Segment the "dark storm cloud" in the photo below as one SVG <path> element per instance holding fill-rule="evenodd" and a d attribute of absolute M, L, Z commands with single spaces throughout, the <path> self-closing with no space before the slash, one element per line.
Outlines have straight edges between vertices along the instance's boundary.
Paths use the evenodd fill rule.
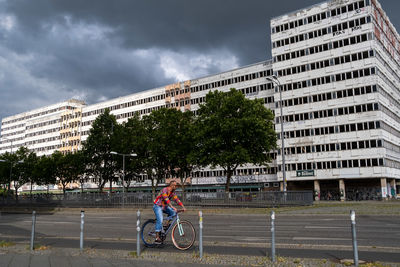
<path fill-rule="evenodd" d="M 272 17 L 280 15 L 321 2 L 320 0 L 286 0 L 280 1 L 258 0 L 243 1 L 215 0 L 188 1 L 180 0 L 147 0 L 143 1 L 121 0 L 116 1 L 102 0 L 91 1 L 71 0 L 0 0 L 0 118 L 65 100 L 72 97 L 84 99 L 88 103 L 93 103 L 103 100 L 161 86 L 180 80 L 194 78 L 265 60 L 270 58 L 270 36 L 269 21 Z M 399 19 L 395 13 L 400 7 L 399 1 L 381 0 L 384 9 L 388 14 L 395 26 L 399 29 Z"/>
<path fill-rule="evenodd" d="M 48 0 L 22 1 L 14 0 L 7 2 L 7 9 L 17 15 L 26 30 L 39 36 L 46 35 L 47 29 L 43 24 L 64 23 L 63 15 L 71 16 L 73 20 L 93 24 L 107 25 L 113 29 L 109 34 L 109 38 L 120 40 L 125 47 L 130 48 L 162 47 L 177 50 L 188 48 L 200 51 L 205 51 L 217 47 L 226 47 L 234 50 L 240 59 L 240 63 L 246 64 L 261 60 L 269 55 L 269 18 L 319 2 L 319 0 L 300 1 L 296 0 L 286 1 L 280 3 L 262 0 L 244 1 L 217 1 L 213 0 L 191 1 L 176 0 L 160 1 L 156 0 L 136 1 L 116 1 L 102 0 L 94 1 L 64 0 L 60 1 Z"/>

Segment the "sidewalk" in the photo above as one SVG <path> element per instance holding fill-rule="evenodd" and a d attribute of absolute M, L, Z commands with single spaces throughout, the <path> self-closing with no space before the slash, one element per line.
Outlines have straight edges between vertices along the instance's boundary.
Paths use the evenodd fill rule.
<path fill-rule="evenodd" d="M 53 266 L 60 267 L 87 267 L 91 266 L 96 267 L 116 266 L 120 267 L 131 266 L 149 267 L 158 266 L 176 266 L 181 267 L 188 266 L 188 263 L 182 263 L 174 261 L 174 259 L 169 259 L 169 262 L 162 262 L 162 259 L 156 259 L 152 260 L 146 259 L 138 259 L 133 257 L 129 258 L 126 257 L 116 258 L 110 254 L 110 257 L 104 257 L 97 255 L 90 255 L 90 253 L 85 253 L 81 254 L 77 252 L 64 251 L 51 249 L 51 251 L 37 251 L 31 252 L 27 251 L 23 253 L 19 252 L 8 251 L 0 250 L 0 267 L 49 267 Z M 190 266 L 206 266 L 203 264 L 190 263 Z M 206 265 L 209 266 L 218 266 L 216 265 Z"/>
<path fill-rule="evenodd" d="M 189 265 L 185 263 L 163 263 L 156 261 L 150 261 L 134 259 L 129 260 L 123 259 L 89 258 L 91 257 L 83 256 L 76 257 L 70 256 L 48 255 L 37 255 L 28 253 L 26 254 L 8 254 L 0 255 L 0 267 L 6 266 L 9 267 L 48 267 L 52 266 L 63 267 L 87 267 L 91 266 L 95 267 L 110 266 L 121 266 L 119 267 L 132 266 L 148 267 L 159 266 L 174 266 L 183 267 Z M 202 264 L 190 264 L 190 266 L 205 266 Z"/>
<path fill-rule="evenodd" d="M 0 247 L 0 267 L 69 267 L 87 267 L 91 266 L 95 267 L 118 266 L 124 267 L 131 266 L 149 267 L 158 266 L 173 266 L 182 267 L 191 266 L 195 267 L 210 266 L 263 266 L 286 267 L 310 266 L 331 267 L 339 267 L 350 266 L 351 257 L 343 261 L 335 261 L 324 259 L 298 258 L 283 256 L 278 254 L 275 263 L 271 262 L 270 258 L 263 256 L 252 256 L 213 254 L 206 253 L 201 260 L 196 253 L 184 252 L 179 252 L 175 253 L 161 251 L 157 252 L 153 251 L 145 251 L 137 258 L 135 252 L 123 250 L 101 249 L 85 249 L 82 254 L 79 249 L 46 247 L 43 249 L 40 248 L 32 252 L 28 250 L 28 245 L 18 245 L 7 247 Z M 391 267 L 400 266 L 396 263 L 392 263 L 372 262 L 364 266 L 377 267 Z"/>

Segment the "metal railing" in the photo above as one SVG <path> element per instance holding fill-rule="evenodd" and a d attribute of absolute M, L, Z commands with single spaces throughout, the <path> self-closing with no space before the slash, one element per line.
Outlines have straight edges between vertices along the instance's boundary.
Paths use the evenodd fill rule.
<path fill-rule="evenodd" d="M 178 196 L 186 206 L 211 207 L 277 207 L 282 206 L 313 205 L 313 193 L 310 191 L 289 191 L 285 192 L 277 191 L 269 191 L 267 192 L 232 192 L 228 193 L 222 192 L 185 192 L 183 197 L 182 192 L 178 192 Z M 152 206 L 154 197 L 151 193 L 137 192 L 126 192 L 124 202 L 123 199 L 123 194 L 118 192 L 111 193 L 107 192 L 97 192 L 83 193 L 73 192 L 75 193 L 57 194 L 35 194 L 31 197 L 28 195 L 21 197 L 17 201 L 12 197 L 0 197 L 0 206 L 10 206 L 14 205 L 23 206 L 46 206 L 69 207 L 119 207 L 123 204 L 131 206 Z"/>

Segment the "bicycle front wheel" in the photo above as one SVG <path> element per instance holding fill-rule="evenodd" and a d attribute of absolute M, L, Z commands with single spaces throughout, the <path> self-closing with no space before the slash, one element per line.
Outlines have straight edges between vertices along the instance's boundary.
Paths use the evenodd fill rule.
<path fill-rule="evenodd" d="M 141 238 L 143 242 L 146 247 L 154 247 L 157 245 L 155 244 L 154 244 L 156 237 L 155 226 L 156 220 L 152 219 L 149 219 L 151 220 L 147 220 L 142 226 L 141 231 Z"/>
<path fill-rule="evenodd" d="M 194 228 L 190 221 L 182 220 L 180 221 L 181 231 L 179 230 L 178 225 L 179 224 L 175 224 L 172 230 L 172 240 L 175 247 L 181 250 L 186 250 L 192 247 L 195 241 L 196 237 L 196 233 Z"/>

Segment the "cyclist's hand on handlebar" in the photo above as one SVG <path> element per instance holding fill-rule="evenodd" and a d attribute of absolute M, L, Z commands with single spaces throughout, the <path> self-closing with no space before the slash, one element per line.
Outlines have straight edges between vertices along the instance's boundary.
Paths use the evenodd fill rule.
<path fill-rule="evenodd" d="M 182 210 L 184 212 L 187 210 L 184 206 Z"/>

